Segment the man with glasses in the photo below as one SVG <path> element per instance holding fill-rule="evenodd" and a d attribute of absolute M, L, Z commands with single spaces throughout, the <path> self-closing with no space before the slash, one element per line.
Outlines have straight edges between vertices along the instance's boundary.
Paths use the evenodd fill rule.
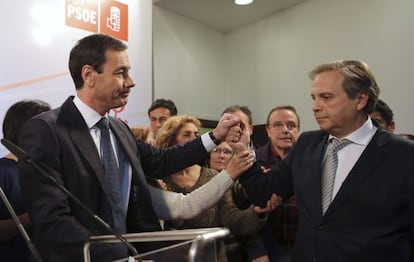
<path fill-rule="evenodd" d="M 279 162 L 287 156 L 293 146 L 296 142 L 299 135 L 300 121 L 295 108 L 289 105 L 275 107 L 268 113 L 266 124 L 266 131 L 269 139 L 268 143 L 256 150 L 256 156 L 258 164 L 265 170 L 269 170 L 274 165 Z M 274 251 L 277 261 L 290 261 L 290 252 L 294 244 L 297 224 L 297 208 L 295 196 L 292 196 L 281 204 L 277 209 L 272 212 L 269 218 L 269 222 L 272 226 L 276 250 Z"/>
<path fill-rule="evenodd" d="M 266 131 L 270 142 L 256 150 L 256 155 L 258 163 L 265 168 L 269 168 L 276 163 L 287 156 L 294 144 L 295 144 L 299 134 L 300 121 L 295 108 L 291 106 L 278 106 L 271 110 L 268 115 L 266 125 Z"/>

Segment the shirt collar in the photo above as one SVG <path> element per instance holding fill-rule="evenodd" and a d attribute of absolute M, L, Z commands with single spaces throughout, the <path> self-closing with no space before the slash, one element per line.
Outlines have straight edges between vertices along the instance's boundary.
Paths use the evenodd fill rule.
<path fill-rule="evenodd" d="M 364 124 L 359 128 L 345 137 L 347 139 L 356 144 L 363 145 L 361 146 L 366 146 L 369 142 L 377 130 L 377 128 L 373 123 L 370 117 L 368 115 L 368 118 Z M 329 140 L 335 136 L 329 135 Z"/>
<path fill-rule="evenodd" d="M 98 121 L 102 118 L 102 116 L 86 104 L 77 96 L 75 96 L 75 98 L 73 100 L 74 103 L 77 108 L 81 114 L 86 123 L 88 127 L 89 128 L 93 128 Z M 105 117 L 107 117 L 107 114 L 105 114 Z"/>

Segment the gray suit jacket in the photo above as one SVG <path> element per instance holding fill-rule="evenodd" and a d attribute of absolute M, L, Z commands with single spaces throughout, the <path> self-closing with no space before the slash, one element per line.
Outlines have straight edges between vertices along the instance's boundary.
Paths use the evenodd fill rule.
<path fill-rule="evenodd" d="M 53 176 L 90 209 L 108 223 L 112 225 L 112 215 L 103 180 L 104 173 L 100 158 L 87 126 L 78 110 L 69 97 L 60 108 L 44 113 L 29 121 L 22 131 L 19 143 L 34 159 L 47 166 L 49 174 Z M 109 234 L 93 218 L 81 209 L 64 193 L 47 179 L 40 175 L 29 165 L 20 163 L 19 172 L 25 201 L 32 221 L 34 233 L 34 241 L 44 261 L 83 261 L 82 249 L 84 241 L 92 235 Z M 132 167 L 132 180 L 127 218 L 127 226 L 128 232 L 139 232 L 161 230 L 159 223 L 152 206 L 145 175 L 159 178 L 175 172 L 195 163 L 200 163 L 207 157 L 207 153 L 199 138 L 183 146 L 179 146 L 164 150 L 159 150 L 141 141 L 136 141 L 129 129 L 122 121 L 111 117 L 110 122 L 111 129 L 117 138 L 124 154 Z M 92 248 L 92 257 L 98 261 L 109 261 L 127 255 L 112 245 L 104 244 Z M 140 251 L 151 249 L 158 246 L 140 246 Z"/>
<path fill-rule="evenodd" d="M 321 191 L 321 166 L 324 149 L 328 135 L 322 131 L 305 132 L 301 136 L 289 156 L 279 165 L 274 166 L 269 174 L 263 176 L 258 165 L 252 167 L 241 179 L 242 183 L 246 190 L 250 200 L 257 204 L 264 205 L 273 192 L 286 197 L 295 192 L 299 211 L 299 220 L 294 261 L 344 261 L 351 262 L 408 261 L 408 236 L 414 227 L 414 144 L 379 129 L 374 136 L 345 180 L 326 213 L 322 216 Z"/>

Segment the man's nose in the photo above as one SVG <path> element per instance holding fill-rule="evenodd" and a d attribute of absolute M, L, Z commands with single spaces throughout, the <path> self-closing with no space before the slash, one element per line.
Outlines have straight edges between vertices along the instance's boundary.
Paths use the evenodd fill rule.
<path fill-rule="evenodd" d="M 313 105 L 312 110 L 315 112 L 320 110 L 320 105 L 318 99 L 316 99 L 313 101 Z"/>
<path fill-rule="evenodd" d="M 131 76 L 128 75 L 128 76 L 125 81 L 124 84 L 125 87 L 129 88 L 133 88 L 135 86 L 135 82 L 134 81 L 131 77 Z"/>

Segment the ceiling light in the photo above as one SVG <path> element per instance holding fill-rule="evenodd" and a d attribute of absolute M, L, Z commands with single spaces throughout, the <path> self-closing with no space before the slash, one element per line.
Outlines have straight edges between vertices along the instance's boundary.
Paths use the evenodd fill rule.
<path fill-rule="evenodd" d="M 252 3 L 254 1 L 252 0 L 235 0 L 234 3 L 238 5 L 247 5 Z"/>

